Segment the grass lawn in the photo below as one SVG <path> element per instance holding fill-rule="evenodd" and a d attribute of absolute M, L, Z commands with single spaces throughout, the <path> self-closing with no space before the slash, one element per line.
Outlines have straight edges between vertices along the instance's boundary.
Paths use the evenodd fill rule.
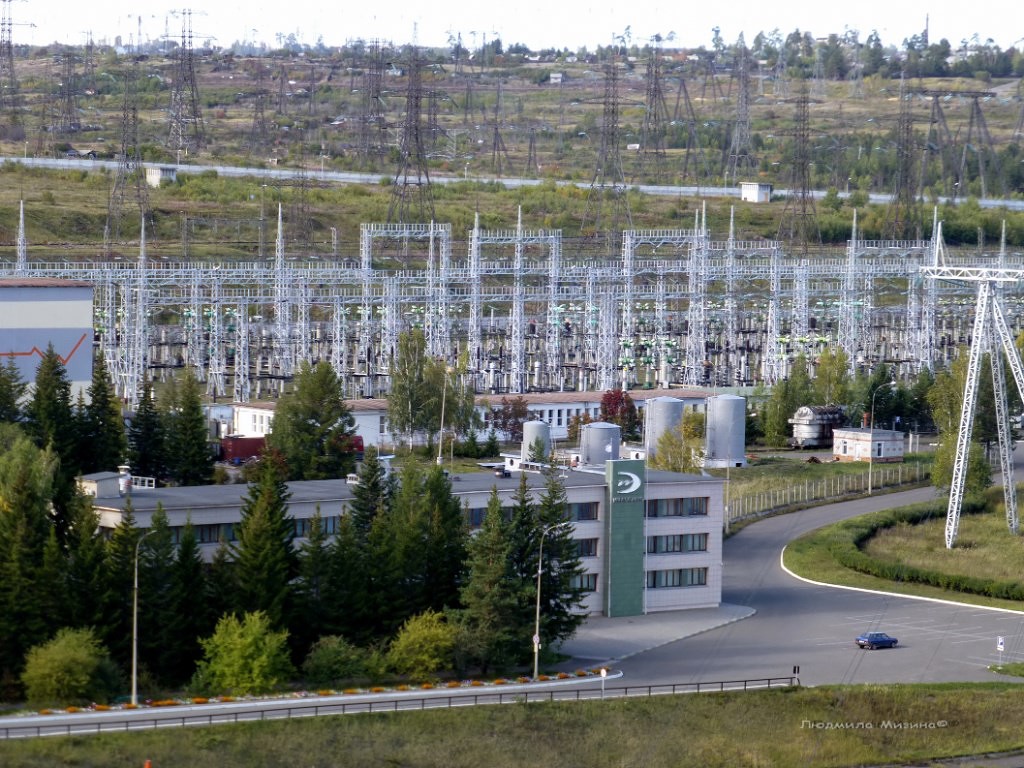
<path fill-rule="evenodd" d="M 1024 748 L 1024 700 L 1017 685 L 1002 683 L 904 686 L 842 686 L 583 702 L 516 704 L 440 711 L 358 715 L 90 736 L 60 737 L 0 742 L 0 764 L 8 768 L 112 768 L 141 766 L 149 759 L 154 768 L 185 766 L 192 768 L 258 768 L 275 766 L 414 766 L 418 768 L 505 768 L 546 765 L 562 768 L 650 768 L 770 766 L 777 767 L 878 765 Z"/>

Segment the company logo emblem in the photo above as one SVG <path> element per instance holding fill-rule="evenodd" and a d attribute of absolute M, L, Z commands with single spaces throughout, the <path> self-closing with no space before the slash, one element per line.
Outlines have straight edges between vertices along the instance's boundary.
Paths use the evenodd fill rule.
<path fill-rule="evenodd" d="M 633 473 L 627 472 L 621 472 L 617 475 L 616 482 L 616 493 L 619 495 L 627 495 L 635 492 L 641 487 L 641 480 L 639 476 Z"/>

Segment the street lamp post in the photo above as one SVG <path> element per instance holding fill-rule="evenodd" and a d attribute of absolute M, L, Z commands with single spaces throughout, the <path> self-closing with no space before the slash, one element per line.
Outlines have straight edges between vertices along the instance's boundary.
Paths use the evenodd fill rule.
<path fill-rule="evenodd" d="M 533 665 L 533 679 L 537 681 L 539 666 L 540 634 L 540 614 L 541 592 L 541 583 L 543 559 L 542 556 L 544 539 L 547 533 L 555 529 L 566 525 L 568 521 L 563 521 L 546 527 L 542 530 L 539 543 L 536 588 L 535 629 L 533 637 L 533 648 L 534 652 Z"/>
<path fill-rule="evenodd" d="M 140 545 L 145 538 L 155 533 L 155 529 L 150 529 L 138 539 L 135 546 L 134 559 L 133 602 L 132 631 L 132 656 L 131 679 L 131 706 L 137 706 L 137 677 L 138 655 L 138 601 L 139 583 L 138 570 Z"/>
<path fill-rule="evenodd" d="M 873 458 L 874 447 L 873 442 L 874 415 L 875 405 L 875 398 L 879 391 L 883 389 L 890 389 L 895 386 L 891 381 L 875 389 L 872 393 L 869 426 L 869 430 L 868 483 L 867 494 L 871 496 L 873 488 L 872 482 Z"/>

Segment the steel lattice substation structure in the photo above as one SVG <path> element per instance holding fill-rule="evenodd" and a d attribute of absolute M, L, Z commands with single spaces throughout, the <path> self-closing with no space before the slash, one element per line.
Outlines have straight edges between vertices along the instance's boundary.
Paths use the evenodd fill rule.
<path fill-rule="evenodd" d="M 970 339 L 974 297 L 962 284 L 924 278 L 921 267 L 937 264 L 1024 269 L 1024 256 L 1005 253 L 951 257 L 936 241 L 860 241 L 854 232 L 843 258 L 787 255 L 778 241 L 757 240 L 713 239 L 699 218 L 692 228 L 623 231 L 620 259 L 580 262 L 563 257 L 561 231 L 515 228 L 469 231 L 466 255 L 454 256 L 449 224 L 362 224 L 358 260 L 323 261 L 285 255 L 279 212 L 277 245 L 273 259 L 261 262 L 150 263 L 143 235 L 135 262 L 51 263 L 28 261 L 21 233 L 15 262 L 0 262 L 0 277 L 44 277 L 87 281 L 94 286 L 96 334 L 120 396 L 134 406 L 146 375 L 159 381 L 175 368 L 191 365 L 206 384 L 208 395 L 242 402 L 276 396 L 302 362 L 327 360 L 341 376 L 347 397 L 385 397 L 400 333 L 414 327 L 423 328 L 429 354 L 456 364 L 462 354 L 470 362 L 463 382 L 480 393 L 500 395 L 539 391 L 605 390 L 616 387 L 739 386 L 780 381 L 798 354 L 813 360 L 824 348 L 844 348 L 854 370 L 892 363 L 903 376 L 941 367 Z M 1022 325 L 1014 289 L 1006 288 L 1007 321 L 1016 332 Z"/>

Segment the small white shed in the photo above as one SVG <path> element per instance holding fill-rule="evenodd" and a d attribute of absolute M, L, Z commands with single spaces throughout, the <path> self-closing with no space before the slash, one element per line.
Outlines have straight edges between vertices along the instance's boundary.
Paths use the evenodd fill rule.
<path fill-rule="evenodd" d="M 901 463 L 904 459 L 904 434 L 899 431 L 883 429 L 853 428 L 836 428 L 833 432 L 833 458 L 837 461 L 867 461 L 873 463 Z"/>
<path fill-rule="evenodd" d="M 176 181 L 176 168 L 168 166 L 147 166 L 145 170 L 147 185 L 154 188 L 159 188 L 164 180 L 171 182 Z"/>
<path fill-rule="evenodd" d="M 740 196 L 742 201 L 756 203 L 761 203 L 770 202 L 773 188 L 772 183 L 756 182 L 740 182 L 741 195 Z"/>

